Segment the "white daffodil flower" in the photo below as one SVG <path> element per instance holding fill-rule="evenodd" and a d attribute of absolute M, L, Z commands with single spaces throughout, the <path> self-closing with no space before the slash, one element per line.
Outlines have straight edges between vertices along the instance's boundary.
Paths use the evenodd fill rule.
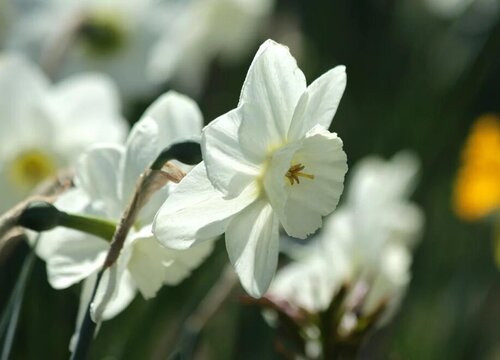
<path fill-rule="evenodd" d="M 155 45 L 152 50 L 147 69 L 150 78 L 157 82 L 172 79 L 179 85 L 191 91 L 196 91 L 205 77 L 210 61 L 217 58 L 229 63 L 240 59 L 243 55 L 247 55 L 262 29 L 274 6 L 274 0 L 191 0 L 188 4 L 171 23 L 172 27 Z"/>
<path fill-rule="evenodd" d="M 335 294 L 343 284 L 344 280 L 350 275 L 350 265 L 347 261 L 346 257 L 341 253 L 331 251 L 332 246 L 326 248 L 322 242 L 317 239 L 311 239 L 311 243 L 300 251 L 300 256 L 290 263 L 278 271 L 266 295 L 272 299 L 285 300 L 295 306 L 306 310 L 314 314 L 326 310 L 329 306 Z"/>
<path fill-rule="evenodd" d="M 286 47 L 268 40 L 259 49 L 251 65 L 243 86 L 238 107 L 213 121 L 202 132 L 202 148 L 204 162 L 195 167 L 182 181 L 157 214 L 154 225 L 154 233 L 162 243 L 170 247 L 182 249 L 210 239 L 225 232 L 227 251 L 244 288 L 251 296 L 259 297 L 266 291 L 276 269 L 279 244 L 278 230 L 281 223 L 288 235 L 304 239 L 321 226 L 323 217 L 335 209 L 343 189 L 343 181 L 347 169 L 346 158 L 340 138 L 328 130 L 346 85 L 345 67 L 340 66 L 330 70 L 307 87 L 304 76 Z"/>
<path fill-rule="evenodd" d="M 49 81 L 39 69 L 19 56 L 10 54 L 2 54 L 0 58 L 0 90 L 2 94 L 0 98 L 0 211 L 6 210 L 25 197 L 44 180 L 55 175 L 59 168 L 71 164 L 86 147 L 98 141 L 121 142 L 125 137 L 127 126 L 120 113 L 120 102 L 116 88 L 108 78 L 94 73 L 71 77 L 55 85 L 51 85 Z"/>
<path fill-rule="evenodd" d="M 113 145 L 96 146 L 81 156 L 76 167 L 76 188 L 62 195 L 55 203 L 56 207 L 64 211 L 97 217 L 117 223 L 133 194 L 138 177 L 160 153 L 162 149 L 176 142 L 199 137 L 203 120 L 197 105 L 187 97 L 170 91 L 161 97 L 149 107 L 142 118 L 132 129 L 125 146 Z M 164 248 L 154 237 L 150 229 L 154 214 L 171 190 L 172 186 L 168 184 L 154 195 L 149 204 L 142 209 L 122 249 L 116 265 L 105 271 L 97 290 L 94 309 L 99 312 L 96 318 L 109 319 L 124 309 L 134 298 L 137 290 L 147 299 L 155 296 L 160 287 L 165 284 L 174 285 L 180 282 L 209 255 L 213 246 L 209 243 L 189 250 L 182 251 Z M 59 228 L 42 234 L 36 250 L 39 256 L 46 261 L 49 282 L 56 289 L 65 288 L 86 279 L 82 293 L 79 318 L 81 319 L 88 304 L 97 273 L 101 268 L 109 248 L 107 241 L 85 233 L 63 228 Z M 107 294 L 109 277 L 114 276 L 112 293 Z"/>
<path fill-rule="evenodd" d="M 419 167 L 418 160 L 413 154 L 406 152 L 400 152 L 389 161 L 374 157 L 368 157 L 361 161 L 352 172 L 352 180 L 347 195 L 345 204 L 336 216 L 325 227 L 325 231 L 338 232 L 339 240 L 349 252 L 357 273 L 364 269 L 364 273 L 368 274 L 372 271 L 380 268 L 380 252 L 388 245 L 395 244 L 411 249 L 419 237 L 423 223 L 423 217 L 419 208 L 407 200 L 414 189 Z"/>
<path fill-rule="evenodd" d="M 364 314 L 371 314 L 383 303 L 385 307 L 381 322 L 390 318 L 400 301 L 410 280 L 411 250 L 419 236 L 423 223 L 423 217 L 419 208 L 407 200 L 413 189 L 418 168 L 418 162 L 415 157 L 408 153 L 399 153 L 388 162 L 375 157 L 366 158 L 353 169 L 352 176 L 345 203 L 341 206 L 325 221 L 325 225 L 320 234 L 313 241 L 313 245 L 305 250 L 306 255 L 281 269 L 271 287 L 268 295 L 273 298 L 285 299 L 293 304 L 315 313 L 326 310 L 342 285 L 350 286 L 351 298 L 358 296 L 361 290 L 363 301 L 361 308 Z"/>
<path fill-rule="evenodd" d="M 27 52 L 35 59 L 43 62 L 51 71 L 62 77 L 84 70 L 98 70 L 109 74 L 115 81 L 125 96 L 137 96 L 154 91 L 159 84 L 173 79 L 186 89 L 198 90 L 210 62 L 217 56 L 240 54 L 242 49 L 246 49 L 257 36 L 262 27 L 262 22 L 272 9 L 274 0 L 243 1 L 239 0 L 190 0 L 186 1 L 168 0 L 80 0 L 76 1 L 48 0 L 37 4 L 30 9 L 18 9 L 18 19 L 8 36 L 8 47 L 17 51 Z"/>
<path fill-rule="evenodd" d="M 160 2 L 152 0 L 79 0 L 75 1 L 57 0 L 50 0 L 18 8 L 16 20 L 8 35 L 7 48 L 27 54 L 36 61 L 41 63 L 49 72 L 59 78 L 83 71 L 96 70 L 104 72 L 112 77 L 125 96 L 136 96 L 155 90 L 146 76 L 144 65 L 148 60 L 151 47 L 168 27 L 168 25 L 178 14 L 177 8 L 171 5 L 172 1 Z"/>

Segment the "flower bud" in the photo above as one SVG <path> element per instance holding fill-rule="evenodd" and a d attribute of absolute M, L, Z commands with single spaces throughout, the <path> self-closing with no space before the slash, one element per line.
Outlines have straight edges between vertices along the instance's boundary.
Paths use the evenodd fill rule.
<path fill-rule="evenodd" d="M 18 219 L 18 225 L 38 232 L 52 229 L 59 225 L 62 215 L 62 213 L 53 205 L 47 202 L 41 201 L 35 201 L 28 204 L 21 214 Z"/>

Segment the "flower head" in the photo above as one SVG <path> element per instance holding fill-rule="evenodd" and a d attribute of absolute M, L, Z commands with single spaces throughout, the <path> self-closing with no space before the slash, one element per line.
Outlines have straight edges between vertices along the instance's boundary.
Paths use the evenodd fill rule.
<path fill-rule="evenodd" d="M 94 73 L 75 76 L 69 78 L 55 85 L 51 85 L 49 81 L 39 69 L 20 56 L 5 54 L 0 57 L 0 87 L 2 94 L 0 101 L 0 193 L 0 211 L 4 210 L 27 195 L 44 180 L 54 175 L 59 168 L 71 164 L 87 146 L 99 141 L 120 142 L 125 136 L 127 126 L 120 113 L 120 104 L 116 88 L 108 78 Z"/>
<path fill-rule="evenodd" d="M 55 204 L 61 210 L 97 217 L 117 224 L 133 193 L 138 177 L 158 155 L 162 149 L 174 143 L 199 136 L 202 124 L 202 117 L 196 103 L 184 96 L 171 92 L 161 97 L 149 107 L 142 118 L 132 129 L 125 146 L 111 145 L 99 145 L 90 149 L 80 157 L 76 167 L 76 188 L 62 195 Z M 192 269 L 198 266 L 211 251 L 211 243 L 185 251 L 164 248 L 153 237 L 151 226 L 154 214 L 173 188 L 168 185 L 161 189 L 141 211 L 122 249 L 115 269 L 105 271 L 97 290 L 94 311 L 100 310 L 104 319 L 110 318 L 125 308 L 135 296 L 137 290 L 146 298 L 152 298 L 163 284 L 177 284 L 189 275 Z M 84 233 L 66 229 L 57 229 L 43 234 L 37 248 L 37 254 L 46 261 L 49 281 L 54 288 L 65 288 L 84 279 L 89 283 L 95 283 L 96 275 L 102 266 L 110 244 L 104 240 Z M 110 299 L 104 299 L 112 275 L 116 280 Z M 81 307 L 85 308 L 90 300 L 91 292 L 82 291 Z M 87 284 L 84 289 L 93 287 Z"/>
<path fill-rule="evenodd" d="M 148 0 L 131 0 L 127 1 L 111 0 L 102 1 L 90 0 L 69 1 L 49 0 L 27 8 L 17 9 L 17 17 L 11 29 L 7 44 L 8 48 L 28 54 L 36 61 L 42 63 L 51 73 L 61 78 L 85 70 L 98 70 L 106 73 L 112 77 L 122 92 L 126 96 L 141 94 L 152 89 L 151 83 L 147 79 L 144 69 L 152 46 L 166 29 L 166 25 L 161 25 L 159 13 L 162 15 L 163 24 L 169 24 L 168 12 L 175 16 L 174 8 L 165 3 Z"/>
<path fill-rule="evenodd" d="M 165 32 L 152 49 L 147 66 L 147 71 L 151 78 L 160 81 L 167 79 L 172 79 L 178 84 L 194 91 L 204 78 L 211 60 L 215 58 L 221 58 L 227 62 L 236 60 L 247 54 L 256 39 L 264 21 L 268 18 L 273 8 L 275 0 L 193 0 L 186 2 L 186 6 L 172 19 L 170 31 Z"/>
<path fill-rule="evenodd" d="M 163 1 L 145 0 L 87 0 L 71 1 L 47 0 L 29 8 L 18 5 L 15 13 L 19 15 L 13 25 L 8 37 L 7 48 L 28 53 L 34 59 L 41 62 L 60 77 L 88 69 L 103 71 L 113 78 L 125 96 L 135 96 L 156 90 L 159 83 L 175 80 L 178 85 L 192 91 L 198 90 L 211 61 L 220 56 L 232 58 L 248 48 L 256 37 L 262 22 L 271 11 L 274 0 L 243 1 L 239 0 L 197 0 L 181 1 L 167 0 Z"/>
<path fill-rule="evenodd" d="M 486 216 L 495 210 L 500 209 L 500 118 L 493 115 L 486 115 L 479 118 L 472 128 L 462 154 L 462 164 L 457 176 L 454 192 L 454 210 L 460 217 L 466 220 L 477 220 Z"/>
<path fill-rule="evenodd" d="M 346 78 L 344 66 L 340 66 L 330 70 L 307 87 L 304 76 L 286 47 L 268 40 L 259 49 L 251 65 L 243 86 L 238 107 L 216 119 L 202 131 L 202 149 L 205 161 L 197 166 L 179 185 L 177 189 L 159 211 L 154 224 L 155 234 L 163 244 L 176 248 L 186 248 L 198 242 L 210 239 L 225 232 L 227 251 L 245 290 L 255 297 L 261 296 L 267 289 L 276 269 L 278 253 L 278 234 L 280 223 L 290 236 L 305 238 L 321 226 L 323 217 L 335 209 L 343 189 L 343 180 L 347 169 L 346 158 L 340 138 L 328 130 L 345 88 Z"/>
<path fill-rule="evenodd" d="M 411 261 L 410 249 L 418 237 L 422 226 L 422 216 L 419 208 L 406 200 L 414 186 L 414 181 L 418 166 L 416 159 L 408 153 L 398 153 L 391 161 L 387 162 L 375 157 L 366 158 L 354 168 L 345 203 L 334 213 L 326 219 L 324 228 L 308 247 L 304 248 L 300 257 L 279 271 L 267 295 L 274 299 L 284 299 L 298 307 L 313 313 L 323 312 L 329 307 L 334 297 L 343 286 L 347 287 L 348 293 L 347 302 L 351 301 L 361 312 L 361 316 L 368 316 L 384 305 L 383 319 L 387 319 L 396 308 L 410 279 L 409 268 Z"/>

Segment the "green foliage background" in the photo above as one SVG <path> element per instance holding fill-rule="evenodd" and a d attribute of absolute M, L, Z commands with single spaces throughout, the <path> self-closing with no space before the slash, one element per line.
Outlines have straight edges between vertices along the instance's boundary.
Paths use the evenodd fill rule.
<path fill-rule="evenodd" d="M 369 359 L 500 359 L 500 282 L 492 251 L 492 227 L 485 223 L 462 223 L 451 211 L 451 192 L 462 146 L 469 127 L 477 116 L 488 112 L 500 113 L 500 14 L 467 12 L 457 19 L 443 19 L 432 14 L 418 0 L 396 0 L 318 1 L 280 0 L 269 26 L 271 34 L 284 24 L 295 22 L 303 32 L 304 44 L 299 63 L 309 82 L 336 64 L 347 65 L 348 86 L 331 128 L 343 138 L 350 165 L 368 154 L 378 154 L 388 157 L 401 149 L 413 149 L 422 160 L 422 174 L 414 199 L 426 213 L 425 234 L 415 253 L 412 284 L 395 320 L 368 340 L 360 356 Z M 165 287 L 154 300 L 147 302 L 138 296 L 132 305 L 115 319 L 104 323 L 92 348 L 91 359 L 165 359 L 179 343 L 183 323 L 216 279 L 227 261 L 222 240 L 213 255 L 188 281 L 176 287 Z M 79 288 L 55 291 L 48 286 L 43 262 L 37 260 L 29 282 L 16 337 L 13 359 L 65 359 L 76 316 Z M 273 346 L 273 333 L 264 322 L 257 309 L 240 303 L 241 290 L 237 288 L 203 331 L 196 357 L 203 359 L 280 359 Z M 230 67 L 216 63 L 211 70 L 205 90 L 198 99 L 207 122 L 235 107 L 251 56 L 244 63 Z M 27 246 L 19 246 L 9 257 L 0 259 L 0 308 L 4 308 L 27 251 Z M 132 122 L 137 120 L 145 106 L 154 99 L 143 99 L 127 109 Z"/>

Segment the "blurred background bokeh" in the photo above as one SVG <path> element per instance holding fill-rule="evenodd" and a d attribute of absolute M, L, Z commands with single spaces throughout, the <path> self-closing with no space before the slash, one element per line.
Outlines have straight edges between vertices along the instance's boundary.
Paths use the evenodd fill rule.
<path fill-rule="evenodd" d="M 464 144 L 474 120 L 484 114 L 500 114 L 500 2 L 496 0 L 396 0 L 320 1 L 278 0 L 269 15 L 259 25 L 259 33 L 248 45 L 245 54 L 228 63 L 216 56 L 210 59 L 202 85 L 189 85 L 181 90 L 196 98 L 207 122 L 235 107 L 243 80 L 254 53 L 263 39 L 272 38 L 289 46 L 309 82 L 336 65 L 346 64 L 348 77 L 347 88 L 331 128 L 342 137 L 350 166 L 366 155 L 375 154 L 388 158 L 401 149 L 411 149 L 420 157 L 422 164 L 420 178 L 413 200 L 423 208 L 426 220 L 423 237 L 415 253 L 409 290 L 397 315 L 391 323 L 374 334 L 363 347 L 361 358 L 373 359 L 500 359 L 500 277 L 494 258 L 494 229 L 487 221 L 465 222 L 453 210 L 453 190 Z M 164 287 L 154 299 L 147 301 L 138 296 L 131 306 L 115 318 L 103 324 L 91 350 L 92 359 L 165 359 L 181 341 L 183 323 L 219 276 L 228 259 L 220 240 L 215 252 L 188 280 L 176 287 Z M 14 346 L 13 359 L 66 358 L 77 310 L 79 289 L 53 290 L 47 282 L 44 263 L 37 259 L 28 283 Z M 241 291 L 238 287 L 227 299 L 202 332 L 197 355 L 200 359 L 280 359 L 273 345 L 273 334 L 256 307 L 243 305 L 240 300 Z M 0 255 L 0 309 L 4 308 L 29 248 L 22 244 Z M 125 116 L 132 123 L 136 122 L 148 104 L 167 89 L 178 89 L 175 82 L 167 81 L 147 94 L 128 98 L 124 104 Z M 0 14 L 3 43 L 14 20 L 6 10 Z M 230 33 L 232 29 L 229 24 L 224 30 Z"/>

